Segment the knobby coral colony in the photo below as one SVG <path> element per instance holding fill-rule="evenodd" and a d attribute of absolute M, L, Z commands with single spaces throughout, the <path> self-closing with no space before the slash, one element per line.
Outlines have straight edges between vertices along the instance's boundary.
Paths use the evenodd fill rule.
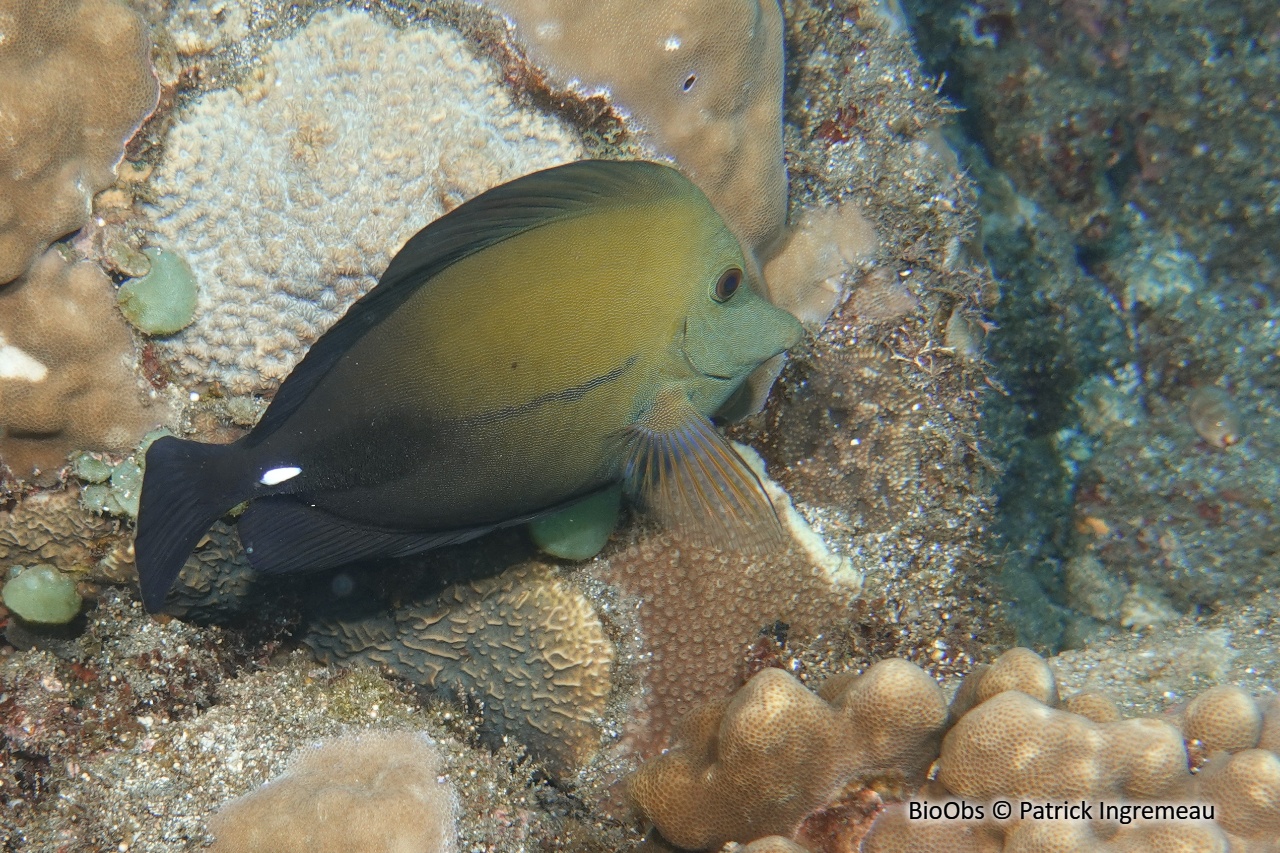
<path fill-rule="evenodd" d="M 763 670 L 731 698 L 701 706 L 680 724 L 673 749 L 643 765 L 630 782 L 637 806 L 669 840 L 686 849 L 717 849 L 726 841 L 745 843 L 776 834 L 797 839 L 816 850 L 932 851 L 1154 851 L 1177 849 L 1193 851 L 1275 850 L 1280 834 L 1280 700 L 1255 700 L 1236 686 L 1218 686 L 1197 696 L 1179 720 L 1125 719 L 1106 695 L 1085 692 L 1061 699 L 1049 666 L 1030 650 L 1014 648 L 966 678 L 948 709 L 936 684 L 924 672 L 901 660 L 885 660 L 858 676 L 836 675 L 813 694 L 781 670 Z M 1098 821 L 1054 819 L 1053 807 L 1066 803 L 1089 807 Z M 986 821 L 996 800 L 1013 801 L 1011 820 Z M 937 768 L 934 780 L 924 782 L 930 764 Z"/>

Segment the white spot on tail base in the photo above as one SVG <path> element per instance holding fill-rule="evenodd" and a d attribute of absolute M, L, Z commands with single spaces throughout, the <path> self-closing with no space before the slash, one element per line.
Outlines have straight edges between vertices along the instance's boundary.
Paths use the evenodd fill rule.
<path fill-rule="evenodd" d="M 260 483 L 267 486 L 273 486 L 291 479 L 301 473 L 302 468 L 289 466 L 270 469 L 261 475 Z"/>

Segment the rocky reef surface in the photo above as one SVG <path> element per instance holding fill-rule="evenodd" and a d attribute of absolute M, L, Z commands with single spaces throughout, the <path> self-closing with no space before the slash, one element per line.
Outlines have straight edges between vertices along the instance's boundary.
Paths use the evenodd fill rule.
<path fill-rule="evenodd" d="M 1164 849 L 1160 828 L 973 826 L 917 830 L 894 804 L 911 797 L 1112 796 L 1222 803 L 1224 815 L 1179 840 L 1194 849 L 1278 850 L 1280 797 L 1275 495 L 1279 494 L 1273 160 L 1240 158 L 1278 139 L 1265 80 L 1280 24 L 1259 2 L 1231 13 L 1190 2 L 1164 17 L 1142 4 L 1060 2 L 1036 11 L 999 3 L 910 4 L 789 0 L 334 3 L 90 1 L 55 4 L 68 32 L 92 32 L 96 16 L 150 40 L 150 67 L 53 95 L 72 160 L 82 156 L 81 122 L 100 131 L 91 212 L 52 226 L 0 208 L 0 238 L 26 241 L 14 282 L 0 285 L 0 323 L 0 571 L 40 564 L 86 604 L 68 624 L 42 627 L 0 608 L 0 842 L 6 850 L 288 849 L 345 850 L 404 843 L 441 851 L 741 849 L 748 851 Z M 131 535 L 143 445 L 161 430 L 214 443 L 243 436 L 306 349 L 363 292 L 408 235 L 474 195 L 528 171 L 586 156 L 666 158 L 699 182 L 743 243 L 756 285 L 807 323 L 807 341 L 751 378 L 752 399 L 729 428 L 785 515 L 789 544 L 769 554 L 736 553 L 693 543 L 628 511 L 598 557 L 578 563 L 541 556 L 518 530 L 373 568 L 278 578 L 254 576 L 229 519 L 198 544 L 162 617 L 146 616 L 136 598 Z M 161 254 L 196 282 L 196 311 L 164 333 L 118 313 L 121 285 L 147 280 Z M 0 131 L 22 140 L 42 127 L 0 110 Z M 1001 773 L 1017 750 L 1045 755 L 1023 778 Z M 1041 747 L 1046 725 L 1075 745 L 1070 756 Z M 1173 53 L 1217 58 L 1170 77 Z M 117 94 L 115 124 L 101 126 L 102 92 Z M 1251 111 L 1229 129 L 1219 118 L 1233 104 Z M 1175 95 L 1156 106 L 1143 98 L 1161 84 Z M 26 58 L 0 44 L 0 69 Z M 0 94 L 35 101 L 37 86 Z"/>

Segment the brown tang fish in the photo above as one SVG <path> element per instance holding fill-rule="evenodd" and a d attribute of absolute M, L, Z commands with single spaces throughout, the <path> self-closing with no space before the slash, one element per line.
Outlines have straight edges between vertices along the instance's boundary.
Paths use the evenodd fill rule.
<path fill-rule="evenodd" d="M 142 596 L 148 610 L 158 610 L 185 560 L 214 520 L 245 500 L 250 502 L 239 522 L 240 537 L 255 570 L 276 573 L 332 567 L 367 558 L 412 554 L 546 515 L 621 481 L 636 500 L 670 522 L 699 529 L 776 530 L 777 519 L 759 482 L 709 420 L 757 365 L 799 342 L 802 326 L 745 285 L 741 247 L 701 191 L 675 170 L 655 163 L 586 161 L 541 171 L 488 191 L 427 226 L 404 245 L 375 287 L 318 341 L 289 376 L 252 433 L 229 445 L 211 445 L 165 437 L 149 446 L 135 545 Z"/>

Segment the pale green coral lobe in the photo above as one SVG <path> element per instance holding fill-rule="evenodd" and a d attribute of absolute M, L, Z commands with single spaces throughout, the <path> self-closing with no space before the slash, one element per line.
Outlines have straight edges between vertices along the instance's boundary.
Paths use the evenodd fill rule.
<path fill-rule="evenodd" d="M 0 594 L 6 607 L 24 621 L 35 624 L 58 625 L 70 622 L 80 611 L 83 598 L 77 593 L 74 580 L 50 565 L 37 565 L 23 570 L 19 567 L 14 567 Z"/>
<path fill-rule="evenodd" d="M 197 301 L 197 286 L 194 274 L 186 261 L 171 251 L 149 247 L 144 251 L 151 264 L 150 270 L 145 276 L 125 282 L 118 291 L 117 299 L 121 312 L 135 328 L 149 335 L 166 335 L 176 333 L 194 321 Z"/>
<path fill-rule="evenodd" d="M 528 526 L 531 537 L 538 548 L 549 555 L 571 560 L 584 560 L 592 558 L 602 550 L 617 523 L 620 508 L 621 486 L 602 491 L 564 509 L 531 522 Z"/>

